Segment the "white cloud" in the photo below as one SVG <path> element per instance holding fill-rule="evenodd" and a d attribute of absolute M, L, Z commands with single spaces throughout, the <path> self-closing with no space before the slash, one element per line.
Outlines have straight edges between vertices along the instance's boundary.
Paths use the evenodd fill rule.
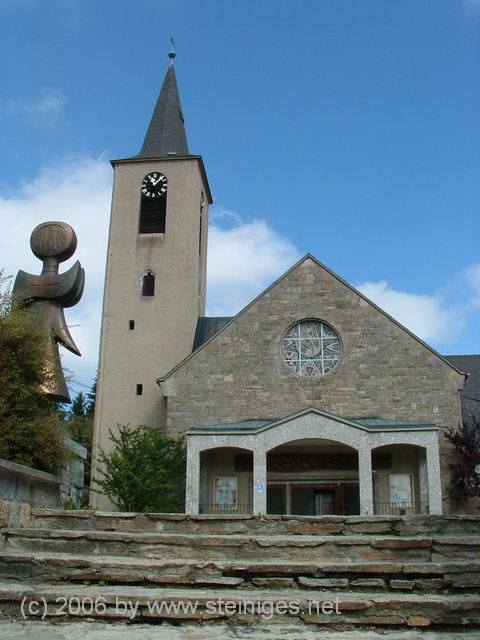
<path fill-rule="evenodd" d="M 362 293 L 419 337 L 428 342 L 452 342 L 459 337 L 465 322 L 465 313 L 457 307 L 450 307 L 440 296 L 423 294 L 415 294 L 396 290 L 388 286 L 386 281 L 379 282 L 365 282 L 357 287 Z"/>
<path fill-rule="evenodd" d="M 480 263 L 478 263 L 464 270 L 464 275 L 471 289 L 473 294 L 472 299 L 472 304 L 478 309 L 480 309 Z"/>
<path fill-rule="evenodd" d="M 237 312 L 268 285 L 296 262 L 301 255 L 290 241 L 268 226 L 264 220 L 255 220 L 245 223 L 230 214 L 229 218 L 237 221 L 233 227 L 224 230 L 215 224 L 210 225 L 209 234 L 208 277 L 208 314 L 213 315 L 231 315 Z M 218 219 L 218 214 L 214 213 L 213 219 Z"/>
<path fill-rule="evenodd" d="M 78 234 L 78 253 L 61 268 L 66 269 L 76 258 L 80 259 L 86 271 L 86 286 L 84 296 L 77 306 L 65 311 L 73 337 L 83 355 L 80 359 L 62 349 L 65 364 L 74 372 L 77 379 L 89 385 L 96 372 L 112 178 L 111 168 L 105 158 L 72 158 L 44 170 L 35 178 L 0 194 L 0 223 L 5 231 L 0 236 L 0 268 L 5 267 L 6 273 L 15 275 L 19 268 L 39 274 L 41 264 L 30 251 L 29 240 L 32 229 L 42 221 L 55 219 L 69 222 Z M 233 315 L 299 259 L 300 253 L 292 243 L 262 220 L 244 222 L 239 215 L 224 209 L 213 208 L 209 235 L 208 292 L 208 313 L 212 315 Z M 365 282 L 359 286 L 361 291 L 414 332 L 426 340 L 445 345 L 454 344 L 470 311 L 477 305 L 477 318 L 480 305 L 480 263 L 469 267 L 454 277 L 459 280 L 452 289 L 464 288 L 466 298 L 457 302 L 451 291 L 444 295 L 414 294 L 393 289 L 387 282 Z"/>
<path fill-rule="evenodd" d="M 49 90 L 35 102 L 27 108 L 28 111 L 33 117 L 38 116 L 43 119 L 47 118 L 49 119 L 58 117 L 62 113 L 64 105 L 64 100 L 59 91 Z"/>
<path fill-rule="evenodd" d="M 30 102 L 21 102 L 17 100 L 11 100 L 0 103 L 0 116 L 2 119 L 15 118 L 19 118 L 36 127 L 42 127 L 56 125 L 62 122 L 64 114 L 64 109 L 65 101 L 61 92 L 55 89 L 45 89 L 42 94 Z"/>
<path fill-rule="evenodd" d="M 0 10 L 5 10 L 7 11 L 12 9 L 17 10 L 23 8 L 28 8 L 35 7 L 39 4 L 38 0 L 0 0 Z M 78 14 L 82 7 L 82 0 L 50 0 L 50 2 L 55 4 L 59 8 L 64 8 Z"/>
<path fill-rule="evenodd" d="M 0 195 L 0 222 L 7 233 L 2 233 L 0 239 L 1 266 L 8 275 L 15 275 L 19 268 L 38 274 L 42 264 L 30 252 L 29 241 L 31 232 L 36 225 L 45 220 L 60 220 L 71 224 L 77 233 L 78 246 L 76 255 L 60 269 L 66 269 L 78 257 L 86 270 L 86 284 L 84 296 L 77 306 L 66 310 L 66 318 L 75 341 L 83 356 L 79 358 L 62 349 L 62 355 L 66 366 L 75 373 L 76 379 L 88 384 L 94 376 L 97 364 L 101 306 L 106 248 L 112 172 L 107 162 L 103 159 L 71 158 L 62 163 L 44 170 L 33 181 L 24 183 L 14 192 Z"/>
<path fill-rule="evenodd" d="M 239 225 L 243 223 L 241 216 L 237 213 L 222 207 L 214 206 L 209 212 L 210 223 L 217 221 L 227 221 L 234 224 Z"/>
<path fill-rule="evenodd" d="M 480 10 L 480 0 L 463 0 L 463 7 L 466 14 L 472 16 L 477 15 Z"/>
<path fill-rule="evenodd" d="M 0 222 L 9 232 L 0 235 L 1 265 L 7 274 L 15 275 L 19 268 L 35 273 L 39 272 L 41 264 L 30 251 L 29 240 L 31 232 L 36 225 L 45 220 L 62 220 L 72 225 L 78 235 L 78 248 L 75 256 L 61 268 L 65 270 L 76 258 L 80 259 L 86 271 L 86 284 L 83 298 L 77 306 L 66 310 L 66 317 L 73 337 L 83 356 L 79 358 L 62 349 L 63 361 L 79 381 L 89 384 L 95 374 L 98 356 L 98 348 L 112 178 L 111 167 L 104 158 L 70 158 L 62 163 L 46 168 L 32 181 L 22 183 L 19 188 L 0 195 Z M 229 229 L 222 229 L 212 223 L 209 230 L 209 312 L 218 315 L 235 313 L 274 279 L 295 262 L 299 254 L 290 242 L 275 232 L 263 221 L 258 220 L 248 223 L 242 223 L 239 215 L 217 208 L 212 213 L 212 219 L 233 221 L 236 225 Z"/>

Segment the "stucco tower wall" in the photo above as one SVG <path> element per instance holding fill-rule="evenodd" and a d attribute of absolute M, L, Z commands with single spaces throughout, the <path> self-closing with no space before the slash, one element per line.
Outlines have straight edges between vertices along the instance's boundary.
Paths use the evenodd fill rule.
<path fill-rule="evenodd" d="M 167 371 L 191 352 L 198 316 L 205 313 L 206 266 L 208 221 L 208 195 L 197 158 L 163 159 L 114 163 L 115 173 L 104 294 L 97 402 L 95 418 L 93 456 L 94 470 L 100 449 L 108 451 L 110 446 L 108 431 L 120 423 L 160 425 L 165 423 L 165 403 L 155 382 L 158 375 Z M 144 176 L 153 171 L 164 173 L 168 181 L 166 224 L 165 234 L 138 234 L 141 185 Z M 149 270 L 156 275 L 155 296 L 141 297 L 141 276 Z M 201 251 L 199 249 L 201 192 L 204 196 Z M 143 395 L 136 395 L 136 384 L 143 384 Z M 107 506 L 95 497 L 93 507 Z M 135 324 L 134 331 L 128 326 L 131 319 Z"/>

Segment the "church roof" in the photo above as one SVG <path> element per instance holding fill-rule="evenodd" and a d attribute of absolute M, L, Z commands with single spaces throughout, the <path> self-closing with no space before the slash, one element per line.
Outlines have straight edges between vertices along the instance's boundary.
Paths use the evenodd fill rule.
<path fill-rule="evenodd" d="M 309 407 L 289 416 L 279 419 L 254 419 L 236 422 L 201 426 L 190 428 L 188 433 L 194 434 L 205 433 L 225 433 L 223 434 L 243 432 L 254 433 L 259 431 L 309 413 L 314 413 L 319 414 L 364 430 L 373 431 L 382 431 L 387 430 L 400 431 L 423 430 L 435 430 L 439 428 L 432 423 L 426 422 L 410 421 L 386 419 L 379 417 L 342 417 L 334 415 L 324 411 Z"/>
<path fill-rule="evenodd" d="M 463 419 L 467 422 L 471 421 L 472 417 L 480 422 L 480 355 L 453 355 L 444 357 L 456 367 L 467 373 L 468 377 L 460 393 L 462 412 Z"/>
<path fill-rule="evenodd" d="M 188 156 L 189 152 L 182 110 L 174 67 L 172 63 L 167 70 L 163 84 L 149 124 L 141 150 L 138 156 L 142 158 L 170 156 Z"/>
<path fill-rule="evenodd" d="M 197 323 L 192 352 L 196 351 L 201 345 L 207 341 L 232 319 L 232 317 L 199 317 Z"/>
<path fill-rule="evenodd" d="M 223 423 L 215 425 L 209 425 L 190 428 L 190 431 L 195 432 L 207 432 L 212 433 L 223 432 L 255 432 L 265 426 L 272 424 L 275 420 L 260 420 L 255 419 L 251 420 L 229 423 Z"/>
<path fill-rule="evenodd" d="M 397 420 L 391 420 L 378 417 L 352 417 L 348 419 L 354 423 L 374 429 L 378 429 L 382 430 L 389 429 L 410 429 L 415 428 L 419 429 L 423 428 L 434 427 L 434 423 Z"/>
<path fill-rule="evenodd" d="M 148 162 L 154 159 L 165 159 L 182 161 L 189 160 L 197 160 L 205 186 L 208 201 L 211 205 L 213 200 L 203 160 L 200 155 L 194 155 L 189 152 L 184 120 L 173 61 L 175 54 L 170 52 L 169 56 L 171 61 L 166 73 L 140 152 L 135 156 L 112 160 L 111 163 L 114 167 L 116 164 L 138 162 Z"/>

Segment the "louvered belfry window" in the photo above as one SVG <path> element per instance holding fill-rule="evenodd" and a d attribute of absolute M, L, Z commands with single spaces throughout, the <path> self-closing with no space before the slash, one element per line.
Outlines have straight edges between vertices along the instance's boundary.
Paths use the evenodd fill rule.
<path fill-rule="evenodd" d="M 141 192 L 141 199 L 140 208 L 139 231 L 140 234 L 150 234 L 165 233 L 166 217 L 167 192 L 149 196 Z"/>

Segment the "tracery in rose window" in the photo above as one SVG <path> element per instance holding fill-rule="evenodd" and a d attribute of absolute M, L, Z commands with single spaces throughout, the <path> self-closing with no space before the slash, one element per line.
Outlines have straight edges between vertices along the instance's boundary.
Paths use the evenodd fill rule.
<path fill-rule="evenodd" d="M 297 323 L 288 330 L 283 339 L 283 352 L 285 363 L 297 376 L 318 376 L 323 375 L 334 368 L 340 359 L 341 355 L 341 343 L 339 335 L 332 327 L 321 321 L 315 320 L 305 320 Z"/>

